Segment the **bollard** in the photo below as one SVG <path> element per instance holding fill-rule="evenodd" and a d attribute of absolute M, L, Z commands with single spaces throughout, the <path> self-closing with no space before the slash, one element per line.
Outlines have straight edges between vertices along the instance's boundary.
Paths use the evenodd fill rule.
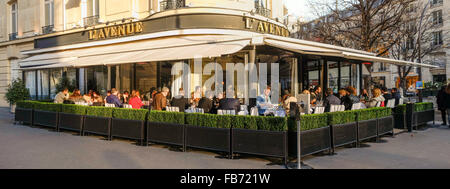
<path fill-rule="evenodd" d="M 413 126 L 413 111 L 414 103 L 409 102 L 409 103 L 406 104 L 406 117 L 405 115 L 406 126 L 408 130 L 408 132 L 412 132 Z"/>

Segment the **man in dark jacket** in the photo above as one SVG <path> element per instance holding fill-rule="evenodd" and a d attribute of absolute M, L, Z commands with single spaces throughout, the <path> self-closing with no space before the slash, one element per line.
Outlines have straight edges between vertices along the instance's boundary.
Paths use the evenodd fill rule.
<path fill-rule="evenodd" d="M 235 99 L 234 91 L 227 91 L 227 96 L 225 97 L 228 97 L 228 94 L 230 94 L 234 97 L 233 98 L 224 98 L 219 101 L 219 110 L 235 110 L 236 115 L 239 111 L 240 107 L 240 103 L 238 99 L 236 97 Z"/>
<path fill-rule="evenodd" d="M 398 105 L 401 98 L 401 96 L 397 89 L 398 88 L 394 88 L 391 90 L 392 98 L 395 99 L 395 106 L 396 106 Z"/>
<path fill-rule="evenodd" d="M 178 95 L 172 98 L 171 105 L 173 107 L 178 107 L 180 112 L 184 112 L 184 110 L 188 108 L 190 106 L 188 98 L 185 98 L 185 93 L 183 88 L 180 88 L 179 91 Z"/>
<path fill-rule="evenodd" d="M 446 112 L 447 107 L 446 106 L 446 102 L 444 101 L 448 100 L 446 101 L 450 100 L 445 98 L 449 95 L 445 93 L 446 88 L 444 85 L 438 93 L 437 96 L 437 104 L 438 108 L 441 112 L 441 117 L 442 115 L 443 124 L 441 125 L 447 125 Z"/>
<path fill-rule="evenodd" d="M 207 91 L 205 95 L 205 97 L 201 98 L 199 102 L 198 108 L 202 108 L 204 111 L 204 113 L 211 113 L 213 108 L 213 96 L 214 96 L 212 92 L 211 91 Z"/>
<path fill-rule="evenodd" d="M 351 110 L 354 103 L 360 103 L 360 98 L 356 96 L 356 89 L 353 87 L 350 86 L 344 89 L 347 91 L 347 95 L 343 98 L 342 103 L 345 107 L 345 110 Z"/>
<path fill-rule="evenodd" d="M 383 97 L 385 98 L 384 105 L 387 106 L 388 101 L 392 99 L 393 99 L 393 95 L 391 94 L 389 94 L 388 89 L 386 87 L 382 87 L 381 89 Z"/>
<path fill-rule="evenodd" d="M 329 88 L 328 88 L 326 92 L 326 96 L 324 100 L 324 102 L 323 104 L 325 108 L 325 112 L 329 112 L 330 110 L 331 105 L 340 105 L 341 103 L 340 99 L 336 96 L 333 93 L 333 89 Z"/>
<path fill-rule="evenodd" d="M 111 91 L 112 94 L 106 98 L 106 103 L 110 104 L 114 104 L 116 108 L 117 107 L 122 107 L 122 104 L 119 99 L 118 94 L 118 92 L 114 87 Z"/>

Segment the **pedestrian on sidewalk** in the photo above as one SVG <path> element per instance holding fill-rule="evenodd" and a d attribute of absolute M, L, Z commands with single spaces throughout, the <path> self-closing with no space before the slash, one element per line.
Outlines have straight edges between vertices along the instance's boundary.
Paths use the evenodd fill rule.
<path fill-rule="evenodd" d="M 447 117 L 448 117 L 447 120 L 449 124 L 450 122 L 450 84 L 448 84 L 445 90 L 446 94 L 445 92 L 444 103 L 444 107 L 442 107 L 446 109 Z"/>
<path fill-rule="evenodd" d="M 436 101 L 438 108 L 438 110 L 440 110 L 442 118 L 443 124 L 441 125 L 447 125 L 446 110 L 445 104 L 446 96 L 446 86 L 442 86 L 441 90 L 438 92 L 437 97 L 437 101 Z"/>

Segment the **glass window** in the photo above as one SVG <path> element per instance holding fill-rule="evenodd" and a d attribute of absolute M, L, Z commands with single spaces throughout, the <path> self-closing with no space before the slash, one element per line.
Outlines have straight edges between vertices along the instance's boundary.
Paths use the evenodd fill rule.
<path fill-rule="evenodd" d="M 16 33 L 18 30 L 18 25 L 17 21 L 18 23 L 18 18 L 17 18 L 18 16 L 17 3 L 13 3 L 11 6 L 11 18 L 12 23 L 11 23 L 12 25 L 11 30 L 12 28 L 12 33 Z"/>
<path fill-rule="evenodd" d="M 320 84 L 320 64 L 318 60 L 314 60 L 316 61 L 309 61 L 307 62 L 308 80 L 308 89 L 310 90 L 316 86 L 319 86 Z"/>
<path fill-rule="evenodd" d="M 45 25 L 47 26 L 54 25 L 54 1 L 52 0 L 45 0 Z"/>
<path fill-rule="evenodd" d="M 29 89 L 30 95 L 32 99 L 36 99 L 36 71 L 25 71 L 24 73 L 25 79 L 24 77 L 26 88 L 28 88 Z"/>
<path fill-rule="evenodd" d="M 37 87 L 38 93 L 38 99 L 48 99 L 50 98 L 49 91 L 49 70 L 39 70 L 38 73 L 38 89 Z"/>
<path fill-rule="evenodd" d="M 136 90 L 138 90 L 143 94 L 149 92 L 152 88 L 156 89 L 157 87 L 157 65 L 156 61 L 151 63 L 137 63 L 136 66 Z"/>
<path fill-rule="evenodd" d="M 108 75 L 108 71 L 107 66 L 94 66 L 96 67 L 91 67 L 85 68 L 86 77 L 85 86 L 87 86 L 87 91 L 92 90 L 99 92 L 101 95 L 105 96 L 107 91 Z"/>
<path fill-rule="evenodd" d="M 342 62 L 341 65 L 341 88 L 346 88 L 344 87 L 352 86 L 351 79 L 350 80 L 351 72 L 351 65 L 350 63 L 346 63 Z"/>
<path fill-rule="evenodd" d="M 96 16 L 100 15 L 99 14 L 99 0 L 87 0 L 87 17 Z"/>
<path fill-rule="evenodd" d="M 338 80 L 339 75 L 339 71 L 338 62 L 328 61 L 328 83 L 327 81 L 328 85 L 327 87 L 333 89 L 334 93 L 337 93 L 339 89 Z"/>
<path fill-rule="evenodd" d="M 56 69 L 51 69 L 50 72 L 50 88 L 51 94 L 50 94 L 52 99 L 54 98 L 59 91 L 57 91 L 56 86 L 59 82 L 62 77 L 62 69 L 58 68 Z"/>
<path fill-rule="evenodd" d="M 131 91 L 132 89 L 133 76 L 134 64 L 124 64 L 119 66 L 119 75 L 116 76 L 119 77 L 120 85 L 119 90 L 122 92 L 127 91 Z"/>

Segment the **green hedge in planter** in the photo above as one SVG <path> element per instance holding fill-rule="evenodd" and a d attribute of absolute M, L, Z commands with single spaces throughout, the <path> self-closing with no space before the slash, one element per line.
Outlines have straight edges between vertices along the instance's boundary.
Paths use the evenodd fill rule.
<path fill-rule="evenodd" d="M 62 104 L 49 103 L 41 102 L 36 102 L 34 106 L 35 110 L 49 111 L 54 112 L 61 112 L 62 108 Z"/>
<path fill-rule="evenodd" d="M 434 103 L 428 102 L 425 102 L 421 103 L 415 103 L 414 106 L 414 111 L 416 112 L 420 112 L 434 109 L 433 104 Z"/>
<path fill-rule="evenodd" d="M 380 108 L 378 111 L 378 118 L 387 117 L 392 115 L 392 109 L 390 108 Z"/>
<path fill-rule="evenodd" d="M 336 112 L 326 113 L 328 116 L 328 124 L 333 125 L 337 125 L 349 123 L 356 122 L 356 112 L 354 111 L 345 111 L 343 112 Z"/>
<path fill-rule="evenodd" d="M 256 117 L 257 116 L 244 116 L 238 115 L 234 117 L 234 122 L 233 120 L 232 127 L 235 128 L 240 129 L 257 130 L 258 128 L 258 123 Z"/>
<path fill-rule="evenodd" d="M 90 106 L 86 108 L 88 109 L 87 110 L 86 115 L 90 116 L 101 117 L 112 118 L 113 116 L 113 112 L 115 108 L 99 106 Z"/>
<path fill-rule="evenodd" d="M 63 104 L 62 107 L 62 112 L 72 114 L 82 115 L 86 115 L 86 111 L 88 107 L 88 106 L 75 105 L 71 104 Z"/>
<path fill-rule="evenodd" d="M 145 121 L 148 113 L 149 111 L 145 109 L 131 109 L 119 108 L 115 108 L 113 111 L 113 118 L 124 119 L 130 120 L 134 120 Z"/>
<path fill-rule="evenodd" d="M 301 130 L 303 131 L 315 129 L 325 127 L 329 126 L 328 125 L 328 113 L 323 113 L 325 114 L 315 114 L 303 115 L 302 114 L 300 123 L 301 125 Z M 292 132 L 296 132 L 297 130 L 297 123 L 294 117 L 290 117 L 286 119 L 288 119 L 288 123 L 289 131 Z"/>
<path fill-rule="evenodd" d="M 26 100 L 24 101 L 20 101 L 16 102 L 16 106 L 19 108 L 30 109 L 34 109 L 34 105 L 38 102 Z"/>
<path fill-rule="evenodd" d="M 288 129 L 287 122 L 287 118 L 283 117 L 269 117 L 259 116 L 255 116 L 256 121 L 258 126 L 258 130 L 275 131 L 287 131 Z"/>
<path fill-rule="evenodd" d="M 185 124 L 185 113 L 181 112 L 174 112 L 156 111 L 152 111 L 149 113 L 148 120 L 152 122 L 168 123 L 181 124 Z"/>
<path fill-rule="evenodd" d="M 393 109 L 394 113 L 398 114 L 402 114 L 406 113 L 406 104 L 401 104 L 403 105 L 399 105 L 394 108 Z"/>
<path fill-rule="evenodd" d="M 218 119 L 218 115 L 210 114 L 192 113 L 187 113 L 189 114 L 185 114 L 185 118 L 186 122 L 185 123 L 189 125 L 205 127 L 218 128 L 218 123 L 217 125 Z"/>
<path fill-rule="evenodd" d="M 358 117 L 357 116 L 358 121 L 370 120 L 378 118 L 377 117 L 377 115 L 380 108 L 367 108 L 369 109 L 355 110 L 354 110 Z"/>

